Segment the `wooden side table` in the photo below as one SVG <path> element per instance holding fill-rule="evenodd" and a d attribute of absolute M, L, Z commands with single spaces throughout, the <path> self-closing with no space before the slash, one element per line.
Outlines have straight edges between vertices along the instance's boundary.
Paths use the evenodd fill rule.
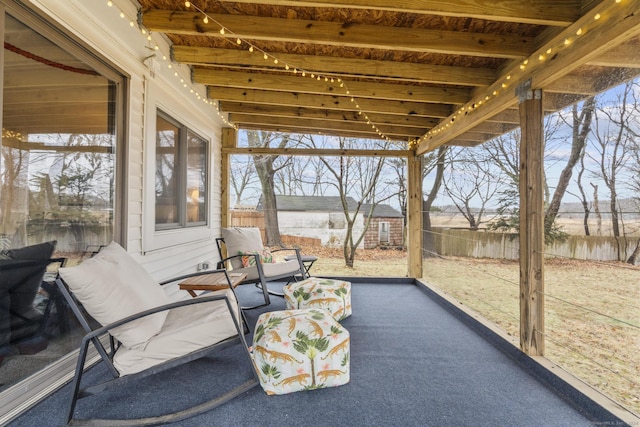
<path fill-rule="evenodd" d="M 188 292 L 192 297 L 196 297 L 197 295 L 195 291 L 216 291 L 228 288 L 228 284 L 226 279 L 224 273 L 213 273 L 191 277 L 184 280 L 179 283 L 179 288 Z M 246 273 L 237 273 L 229 272 L 228 274 L 231 284 L 234 288 L 244 280 L 246 279 L 247 275 Z"/>

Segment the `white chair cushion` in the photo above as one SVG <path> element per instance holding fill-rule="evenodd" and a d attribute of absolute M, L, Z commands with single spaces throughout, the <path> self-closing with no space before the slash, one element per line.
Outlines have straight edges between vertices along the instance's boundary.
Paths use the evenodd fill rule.
<path fill-rule="evenodd" d="M 264 249 L 259 228 L 250 228 L 234 227 L 232 228 L 222 228 L 222 236 L 224 240 L 227 251 L 227 256 L 233 256 L 248 252 L 260 252 Z M 240 257 L 231 260 L 232 269 L 238 269 L 242 268 L 242 262 Z"/>
<path fill-rule="evenodd" d="M 138 372 L 168 360 L 185 355 L 191 352 L 216 343 L 238 334 L 225 302 L 226 301 L 214 301 L 206 303 L 184 306 L 170 311 L 160 333 L 152 337 L 144 347 L 132 348 L 121 347 L 114 356 L 114 365 L 122 376 Z M 216 294 L 227 295 L 234 311 L 234 315 L 239 319 L 239 314 L 237 310 L 237 303 L 233 294 L 230 290 L 221 290 L 214 293 L 208 293 L 203 296 L 209 296 Z"/>
<path fill-rule="evenodd" d="M 286 277 L 295 273 L 300 273 L 300 267 L 297 258 L 296 260 L 273 263 L 268 263 L 262 264 L 264 275 L 267 280 L 276 277 Z M 239 273 L 247 273 L 247 280 L 253 280 L 258 279 L 258 274 L 256 265 L 251 267 L 234 269 L 233 271 Z"/>
<path fill-rule="evenodd" d="M 117 243 L 112 242 L 92 258 L 86 260 L 78 266 L 60 269 L 59 273 L 89 314 L 101 324 L 105 325 L 130 315 L 171 302 L 162 287 Z M 144 343 L 160 331 L 168 314 L 164 311 L 135 321 L 114 329 L 109 332 L 126 347 L 134 347 Z"/>

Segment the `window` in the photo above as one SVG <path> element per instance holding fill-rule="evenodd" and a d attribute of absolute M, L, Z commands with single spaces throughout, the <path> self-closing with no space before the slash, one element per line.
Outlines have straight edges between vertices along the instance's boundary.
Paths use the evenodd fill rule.
<path fill-rule="evenodd" d="M 383 221 L 379 222 L 379 243 L 389 243 L 390 239 L 390 223 L 388 222 L 381 222 Z"/>
<path fill-rule="evenodd" d="M 55 33 L 45 26 L 37 31 L 10 15 L 4 17 L 4 68 L 2 118 L 2 139 L 0 145 L 0 235 L 10 240 L 11 247 L 25 246 L 49 240 L 58 240 L 57 250 L 73 256 L 91 246 L 105 244 L 116 238 L 116 184 L 120 182 L 116 175 L 117 138 L 122 126 L 122 99 L 123 78 L 103 64 L 93 60 L 75 46 L 59 44 Z"/>
<path fill-rule="evenodd" d="M 163 112 L 158 110 L 156 128 L 156 152 L 155 191 L 155 230 L 163 230 L 206 225 L 207 217 L 206 209 L 207 203 L 207 159 L 208 145 L 207 141 Z"/>

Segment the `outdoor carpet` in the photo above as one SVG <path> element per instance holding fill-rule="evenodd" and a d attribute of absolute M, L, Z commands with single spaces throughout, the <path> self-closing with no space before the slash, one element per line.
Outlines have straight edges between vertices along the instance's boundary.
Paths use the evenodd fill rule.
<path fill-rule="evenodd" d="M 579 407 L 542 381 L 516 358 L 498 348 L 421 287 L 412 283 L 394 283 L 392 279 L 387 283 L 352 283 L 353 315 L 341 322 L 351 334 L 351 376 L 349 384 L 338 387 L 268 397 L 258 385 L 243 395 L 207 413 L 173 424 L 181 426 L 451 426 L 592 426 L 594 422 L 618 422 L 607 417 Z M 208 357 L 123 387 L 81 400 L 76 414 L 81 418 L 140 417 L 182 409 L 211 398 L 215 390 L 243 382 L 252 375 L 237 346 L 228 349 L 216 356 Z M 14 421 L 10 426 L 64 426 L 70 391 L 67 385 Z M 262 297 L 261 291 L 249 284 L 238 288 L 239 299 L 248 305 Z M 266 308 L 246 312 L 252 326 L 262 311 L 284 309 L 284 299 L 272 296 L 272 304 Z M 106 370 L 99 366 L 91 369 L 86 378 L 106 375 Z"/>

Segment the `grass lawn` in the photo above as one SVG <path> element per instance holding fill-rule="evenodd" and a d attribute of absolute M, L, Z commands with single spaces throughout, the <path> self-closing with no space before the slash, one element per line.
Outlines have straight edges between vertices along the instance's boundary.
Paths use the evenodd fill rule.
<path fill-rule="evenodd" d="M 545 263 L 545 325 L 546 357 L 600 390 L 634 412 L 640 413 L 640 268 L 621 263 L 609 263 L 572 260 L 548 259 Z M 490 320 L 516 339 L 519 335 L 519 266 L 517 261 L 450 257 L 425 259 L 424 264 L 424 279 Z M 404 277 L 407 272 L 406 252 L 391 250 L 359 250 L 353 270 L 345 267 L 340 249 L 303 248 L 304 253 L 317 255 L 319 259 L 312 269 L 312 275 L 388 277 Z"/>

